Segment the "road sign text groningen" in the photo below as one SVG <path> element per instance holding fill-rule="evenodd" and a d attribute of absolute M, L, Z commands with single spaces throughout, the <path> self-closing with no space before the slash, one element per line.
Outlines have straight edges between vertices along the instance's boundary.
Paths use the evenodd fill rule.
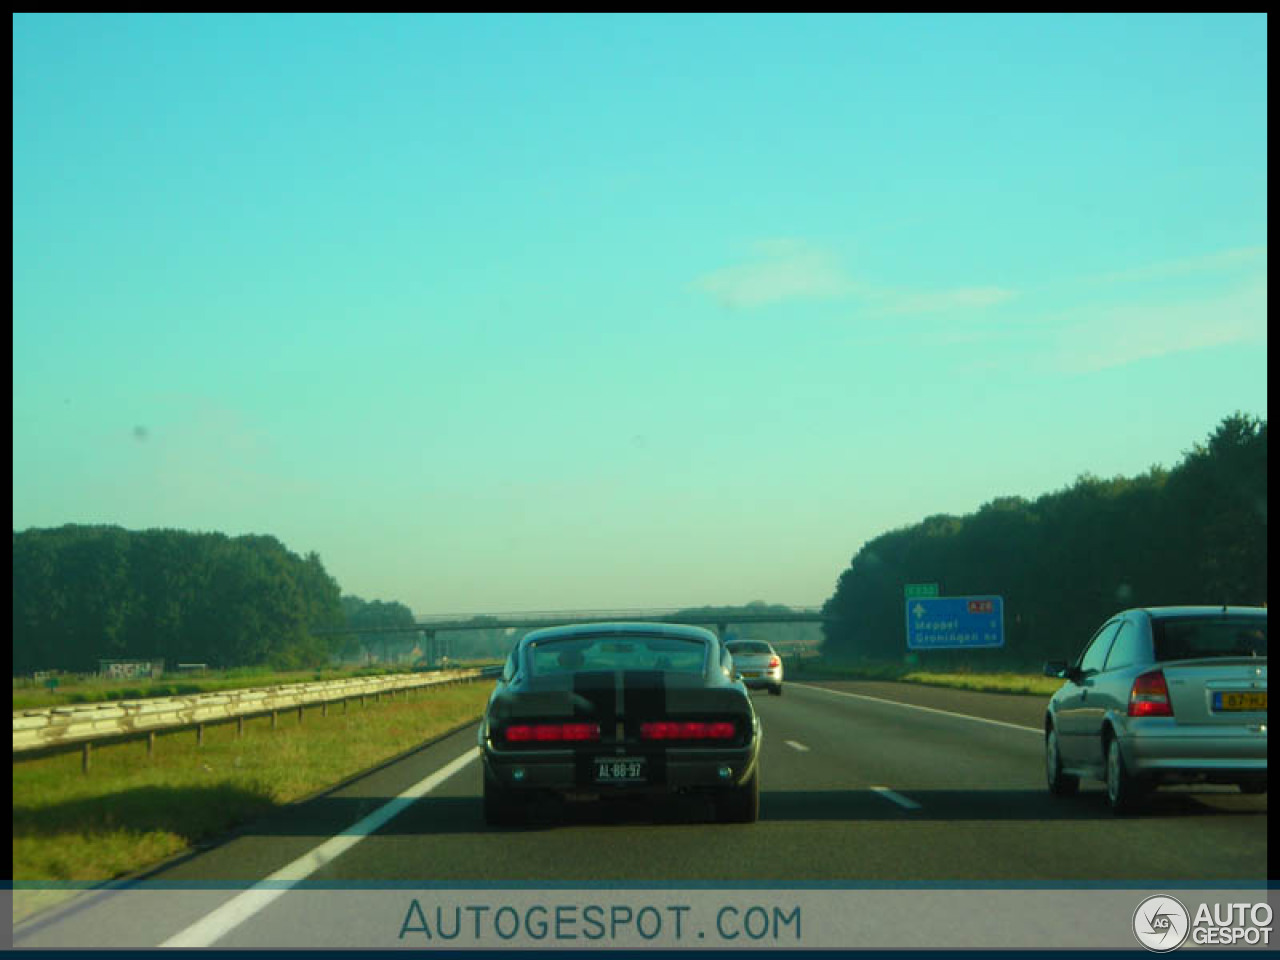
<path fill-rule="evenodd" d="M 1003 618 L 1003 598 L 998 596 L 967 596 L 963 597 L 921 597 L 909 599 L 905 603 L 908 650 L 928 649 L 981 648 L 1002 647 L 1004 643 Z"/>

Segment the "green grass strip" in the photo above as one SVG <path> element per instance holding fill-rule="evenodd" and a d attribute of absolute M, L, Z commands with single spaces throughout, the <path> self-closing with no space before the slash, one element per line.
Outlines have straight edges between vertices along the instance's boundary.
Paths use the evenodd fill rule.
<path fill-rule="evenodd" d="M 868 662 L 854 665 L 807 663 L 791 675 L 793 679 L 833 679 L 901 682 L 956 689 L 1000 693 L 1050 696 L 1062 686 L 1063 680 L 1040 675 L 1009 672 L 984 673 L 970 672 L 943 673 L 918 670 L 906 665 L 893 663 Z"/>
<path fill-rule="evenodd" d="M 13 763 L 13 880 L 31 882 L 100 882 L 136 872 L 281 806 L 317 792 L 480 716 L 493 684 L 488 680 L 419 690 L 350 704 L 345 714 L 341 704 L 331 704 L 325 717 L 318 706 L 306 708 L 301 723 L 296 710 L 279 713 L 278 728 L 272 732 L 268 716 L 246 720 L 243 738 L 237 738 L 235 722 L 205 727 L 203 746 L 197 746 L 194 729 L 157 736 L 153 754 L 148 757 L 146 739 L 94 747 L 90 773 L 82 773 L 80 752 L 68 752 Z"/>

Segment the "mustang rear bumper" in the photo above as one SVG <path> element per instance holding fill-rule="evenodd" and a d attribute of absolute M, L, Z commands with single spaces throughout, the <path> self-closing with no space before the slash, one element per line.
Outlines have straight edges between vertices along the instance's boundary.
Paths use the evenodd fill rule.
<path fill-rule="evenodd" d="M 496 751 L 486 742 L 481 751 L 486 775 L 505 788 L 562 791 L 590 791 L 605 794 L 628 794 L 642 792 L 662 792 L 680 789 L 737 786 L 749 779 L 756 767 L 758 750 L 757 746 L 671 749 L 656 751 L 651 749 L 627 748 L 620 755 L 615 745 L 600 745 L 580 750 Z M 593 779 L 595 758 L 610 759 L 616 757 L 645 758 L 647 777 L 641 782 L 601 783 Z M 729 776 L 722 776 L 722 768 L 728 768 Z"/>

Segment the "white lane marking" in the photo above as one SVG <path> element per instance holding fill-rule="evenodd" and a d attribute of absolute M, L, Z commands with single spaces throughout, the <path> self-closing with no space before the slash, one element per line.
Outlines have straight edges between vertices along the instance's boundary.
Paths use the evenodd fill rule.
<path fill-rule="evenodd" d="M 887 704 L 968 720 L 976 722 L 1030 732 L 1040 735 L 1045 734 L 1042 728 L 1020 725 L 964 714 L 895 701 L 882 698 L 834 690 L 824 687 L 796 684 L 804 689 L 817 690 L 836 695 Z"/>
<path fill-rule="evenodd" d="M 809 748 L 803 744 L 795 741 L 788 740 L 784 741 L 787 745 L 800 752 L 808 752 Z"/>
<path fill-rule="evenodd" d="M 235 897 L 203 918 L 162 943 L 160 947 L 207 947 L 284 895 L 292 887 L 354 846 L 479 756 L 479 748 L 473 748 L 466 753 L 417 783 L 367 816 Z"/>
<path fill-rule="evenodd" d="M 922 809 L 920 804 L 884 786 L 871 786 L 870 789 L 889 800 L 909 810 Z"/>

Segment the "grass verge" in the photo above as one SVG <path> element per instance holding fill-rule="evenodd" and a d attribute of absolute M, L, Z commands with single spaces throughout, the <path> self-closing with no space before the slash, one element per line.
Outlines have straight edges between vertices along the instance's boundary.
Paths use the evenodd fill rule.
<path fill-rule="evenodd" d="M 237 740 L 235 723 L 206 727 L 203 746 L 197 747 L 193 730 L 158 736 L 153 756 L 148 757 L 145 739 L 96 748 L 90 774 L 82 774 L 78 751 L 16 762 L 13 766 L 13 880 L 20 882 L 102 882 L 143 869 L 286 804 L 313 794 L 481 715 L 492 684 L 482 681 L 421 690 L 361 706 L 353 701 L 344 714 L 341 704 L 330 705 L 326 718 L 318 707 L 305 709 L 301 723 L 296 712 L 281 713 L 278 730 L 271 731 L 269 717 L 246 720 L 243 737 Z M 15 923 L 20 919 L 15 896 Z"/>
<path fill-rule="evenodd" d="M 852 665 L 828 664 L 806 664 L 791 675 L 795 679 L 812 679 L 889 681 L 985 692 L 1050 696 L 1062 686 L 1063 680 L 1040 675 L 1009 672 L 956 672 L 946 673 L 920 670 L 903 664 L 874 662 Z"/>

